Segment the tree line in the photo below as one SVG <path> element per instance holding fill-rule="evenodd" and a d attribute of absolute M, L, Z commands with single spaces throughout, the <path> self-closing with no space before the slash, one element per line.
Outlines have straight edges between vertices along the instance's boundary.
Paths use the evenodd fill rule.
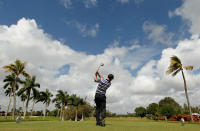
<path fill-rule="evenodd" d="M 166 117 L 166 119 L 168 119 L 174 115 L 183 114 L 188 114 L 189 116 L 189 109 L 187 105 L 185 104 L 182 106 L 172 98 L 170 97 L 166 97 L 162 99 L 157 103 L 153 103 L 149 104 L 146 108 L 141 106 L 136 108 L 135 109 L 135 115 L 142 118 L 142 117 L 146 117 L 150 119 L 156 120 L 157 119 L 161 116 Z M 195 113 L 199 113 L 200 109 L 196 106 L 197 107 L 191 107 L 191 111 Z"/>
<path fill-rule="evenodd" d="M 69 116 L 69 113 L 72 109 L 75 110 L 75 121 L 79 120 L 78 119 L 78 111 L 81 106 L 86 107 L 88 107 L 81 110 L 85 110 L 90 109 L 89 113 L 90 112 L 92 112 L 92 107 L 86 101 L 86 99 L 81 98 L 77 96 L 76 95 L 76 94 L 69 95 L 67 91 L 59 90 L 58 90 L 56 95 L 54 99 L 52 99 L 53 95 L 47 88 L 45 91 L 39 91 L 40 85 L 36 80 L 36 76 L 32 76 L 27 72 L 25 70 L 26 62 L 21 62 L 20 60 L 16 60 L 14 63 L 4 66 L 5 72 L 9 73 L 5 78 L 3 81 L 5 83 L 3 87 L 5 90 L 5 96 L 9 96 L 9 100 L 7 108 L 5 114 L 5 120 L 7 117 L 8 113 L 12 99 L 13 98 L 12 119 L 14 119 L 16 114 L 16 97 L 20 97 L 23 104 L 22 110 L 24 118 L 27 116 L 28 107 L 30 106 L 30 102 L 32 99 L 32 106 L 30 115 L 32 116 L 33 114 L 34 109 L 34 105 L 39 102 L 43 103 L 45 107 L 43 115 L 45 118 L 47 109 L 48 108 L 51 102 L 55 103 L 56 113 L 57 111 L 57 116 L 60 115 L 61 120 L 67 119 L 66 118 L 66 112 Z M 66 106 L 70 107 L 69 108 L 67 113 L 66 110 Z M 82 121 L 83 119 L 84 111 L 82 111 Z"/>

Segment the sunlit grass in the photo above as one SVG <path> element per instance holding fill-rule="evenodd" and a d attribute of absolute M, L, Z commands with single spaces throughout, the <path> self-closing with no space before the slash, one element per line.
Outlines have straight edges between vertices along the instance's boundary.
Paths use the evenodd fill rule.
<path fill-rule="evenodd" d="M 15 122 L 0 122 L 0 131 L 100 131 L 104 130 L 109 131 L 196 131 L 200 130 L 200 125 L 199 123 L 193 124 L 187 123 L 183 126 L 181 126 L 180 122 L 172 122 L 158 121 L 154 121 L 148 120 L 144 118 L 143 119 L 139 118 L 111 118 L 107 118 L 106 121 L 106 127 L 98 127 L 95 125 L 96 123 L 94 118 L 87 119 L 87 120 L 83 122 L 65 121 L 64 122 L 60 121 L 59 122 L 59 118 L 51 117 L 47 117 L 44 121 L 42 117 L 37 117 L 39 118 L 30 118 L 26 120 L 23 120 L 19 125 Z"/>

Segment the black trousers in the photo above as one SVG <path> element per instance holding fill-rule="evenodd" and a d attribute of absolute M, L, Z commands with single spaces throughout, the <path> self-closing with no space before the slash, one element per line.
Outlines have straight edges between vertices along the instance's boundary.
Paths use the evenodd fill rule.
<path fill-rule="evenodd" d="M 102 123 L 100 122 L 104 121 L 104 119 L 106 116 L 106 96 L 104 95 L 99 94 L 95 94 L 95 98 L 96 108 L 96 120 L 97 124 Z"/>

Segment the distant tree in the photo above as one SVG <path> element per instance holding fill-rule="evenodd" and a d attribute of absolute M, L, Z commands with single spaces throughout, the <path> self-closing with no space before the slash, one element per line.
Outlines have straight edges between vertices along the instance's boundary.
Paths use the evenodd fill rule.
<path fill-rule="evenodd" d="M 23 112 L 25 112 L 24 104 L 25 100 L 26 102 L 27 96 L 24 92 L 21 96 L 21 100 L 23 103 L 23 108 L 22 106 Z"/>
<path fill-rule="evenodd" d="M 60 112 L 61 116 L 61 120 L 64 121 L 65 111 L 65 107 L 69 104 L 70 98 L 69 94 L 68 94 L 66 90 L 65 92 L 62 90 L 58 90 L 56 96 L 53 100 L 52 102 L 54 103 L 55 101 L 57 104 L 61 104 L 61 114 Z"/>
<path fill-rule="evenodd" d="M 5 114 L 5 118 L 6 120 L 7 116 L 11 102 L 12 97 L 14 92 L 13 93 L 14 87 L 15 85 L 15 89 L 18 90 L 19 87 L 18 82 L 20 82 L 20 79 L 16 79 L 15 76 L 14 72 L 13 74 L 6 76 L 3 82 L 5 83 L 4 87 L 3 88 L 7 90 L 5 92 L 6 96 L 9 96 L 9 101 L 7 109 Z M 17 84 L 16 82 L 17 80 Z"/>
<path fill-rule="evenodd" d="M 78 109 L 80 105 L 84 105 L 85 103 L 85 102 L 82 98 L 78 97 L 74 94 L 73 94 L 70 99 L 72 100 L 72 105 L 76 107 L 76 110 L 75 121 L 77 121 L 78 111 Z"/>
<path fill-rule="evenodd" d="M 5 92 L 6 96 L 10 95 L 9 96 L 9 101 L 5 115 L 5 119 L 7 119 L 7 115 L 10 107 L 12 96 L 12 88 L 7 88 L 7 90 Z"/>
<path fill-rule="evenodd" d="M 24 87 L 19 90 L 17 94 L 19 96 L 20 96 L 24 93 L 26 93 L 27 97 L 26 106 L 24 113 L 24 117 L 25 119 L 26 115 L 27 112 L 30 99 L 32 92 L 33 94 L 37 92 L 38 92 L 37 88 L 40 88 L 40 84 L 38 83 L 36 83 L 36 76 L 31 77 L 33 78 L 29 77 L 28 76 L 25 80 L 24 82 L 23 80 L 24 86 Z"/>
<path fill-rule="evenodd" d="M 146 115 L 146 109 L 144 107 L 140 106 L 141 107 L 137 107 L 135 110 L 136 116 L 138 116 L 142 118 L 143 117 Z"/>
<path fill-rule="evenodd" d="M 16 60 L 14 63 L 14 64 L 7 65 L 3 67 L 6 71 L 4 72 L 12 72 L 10 73 L 14 74 L 15 81 L 13 87 L 13 100 L 14 98 L 13 105 L 12 118 L 13 120 L 15 116 L 16 102 L 16 88 L 19 77 L 21 74 L 26 77 L 29 77 L 29 74 L 24 70 L 25 68 L 26 63 L 24 61 L 24 63 L 19 60 Z"/>
<path fill-rule="evenodd" d="M 44 117 L 46 116 L 46 112 L 49 105 L 51 101 L 51 97 L 53 97 L 53 95 L 47 88 L 46 91 L 44 91 L 40 92 L 40 95 L 37 101 L 38 102 L 43 102 L 45 104 Z"/>
<path fill-rule="evenodd" d="M 159 108 L 160 108 L 166 105 L 171 105 L 172 109 L 173 107 L 173 112 L 174 114 L 178 114 L 181 113 L 181 107 L 173 98 L 169 97 L 166 97 L 162 99 L 159 101 Z"/>
<path fill-rule="evenodd" d="M 33 102 L 31 112 L 31 116 L 33 116 L 34 106 L 38 99 L 39 99 L 40 93 L 36 88 L 34 91 L 33 89 L 32 96 L 30 98 Z"/>
<path fill-rule="evenodd" d="M 187 104 L 184 103 L 182 111 L 183 114 L 189 114 L 189 110 Z"/>
<path fill-rule="evenodd" d="M 183 70 L 184 67 L 186 70 L 193 70 L 193 66 L 189 65 L 190 66 L 184 66 L 183 68 L 183 66 L 180 59 L 176 56 L 172 56 L 170 59 L 170 63 L 171 62 L 169 67 L 167 71 L 167 74 L 172 74 L 172 76 L 176 76 L 180 71 L 182 74 L 182 75 L 184 83 L 185 94 L 186 96 L 187 102 L 189 109 L 191 121 L 193 121 L 192 114 L 192 112 L 190 104 L 189 97 L 187 91 L 187 87 L 185 77 Z"/>
<path fill-rule="evenodd" d="M 158 110 L 159 105 L 156 103 L 151 103 L 151 105 L 150 103 L 146 109 L 148 115 L 149 114 L 150 114 L 155 116 Z"/>
<path fill-rule="evenodd" d="M 56 109 L 57 113 L 56 117 L 57 116 L 58 118 L 59 114 L 62 114 L 60 113 L 61 111 L 61 102 L 57 101 L 55 104 Z"/>
<path fill-rule="evenodd" d="M 167 117 L 168 118 L 169 118 L 176 113 L 175 112 L 175 111 L 172 105 L 166 104 L 167 105 L 163 105 L 163 106 L 159 108 L 161 114 Z"/>
<path fill-rule="evenodd" d="M 195 107 L 191 107 L 193 113 L 199 113 L 199 107 L 197 106 L 193 106 Z"/>

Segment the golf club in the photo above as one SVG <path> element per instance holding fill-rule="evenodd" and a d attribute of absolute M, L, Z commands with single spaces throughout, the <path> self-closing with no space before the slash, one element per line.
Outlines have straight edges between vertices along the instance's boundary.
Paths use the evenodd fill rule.
<path fill-rule="evenodd" d="M 105 64 L 101 63 L 98 68 L 97 71 L 98 72 L 101 66 L 105 66 L 103 65 Z"/>

